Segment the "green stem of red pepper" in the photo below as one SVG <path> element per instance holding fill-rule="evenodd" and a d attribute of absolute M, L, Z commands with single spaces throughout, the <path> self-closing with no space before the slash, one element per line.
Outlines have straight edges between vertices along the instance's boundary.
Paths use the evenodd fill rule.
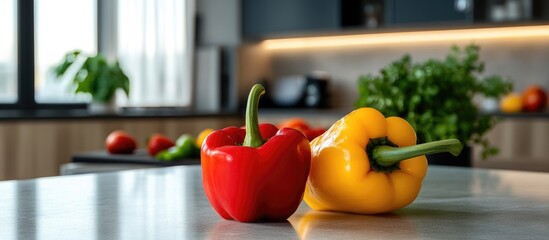
<path fill-rule="evenodd" d="M 262 146 L 264 143 L 259 129 L 258 116 L 258 105 L 260 96 L 266 92 L 263 86 L 259 84 L 255 84 L 252 88 L 249 94 L 247 102 L 245 119 L 246 133 L 245 138 L 243 142 L 243 146 L 253 147 L 256 148 Z"/>
<path fill-rule="evenodd" d="M 462 149 L 462 146 L 459 140 L 455 139 L 447 139 L 449 140 L 444 140 L 426 143 L 405 147 L 395 147 L 384 145 L 378 146 L 373 149 L 372 154 L 373 159 L 380 165 L 386 167 L 390 166 L 399 162 L 403 160 L 423 155 L 430 154 L 445 152 L 448 152 L 455 156 L 459 155 Z"/>

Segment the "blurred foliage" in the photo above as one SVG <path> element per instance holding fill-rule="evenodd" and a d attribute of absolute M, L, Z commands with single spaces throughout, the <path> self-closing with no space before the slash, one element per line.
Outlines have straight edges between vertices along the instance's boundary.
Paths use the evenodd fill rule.
<path fill-rule="evenodd" d="M 503 79 L 499 76 L 488 76 L 482 79 L 476 76 L 484 71 L 484 64 L 479 61 L 479 47 L 475 45 L 470 45 L 462 49 L 454 45 L 444 60 L 431 59 L 421 63 L 413 63 L 410 56 L 406 55 L 382 69 L 379 76 L 366 75 L 359 78 L 358 88 L 360 98 L 355 102 L 355 107 L 372 107 L 378 109 L 386 116 L 398 116 L 407 120 L 416 131 L 419 143 L 451 138 L 458 138 L 463 144 L 479 143 L 483 148 L 482 154 L 483 158 L 497 153 L 497 149 L 489 145 L 488 140 L 482 136 L 495 124 L 495 119 L 489 115 L 481 114 L 477 106 L 473 101 L 473 97 L 479 95 L 487 97 L 500 97 L 512 91 L 512 83 Z"/>
<path fill-rule="evenodd" d="M 106 103 L 110 101 L 118 88 L 123 89 L 126 95 L 129 96 L 129 80 L 120 67 L 118 62 L 111 64 L 108 63 L 105 57 L 100 54 L 93 56 L 85 56 L 79 51 L 72 51 L 74 52 L 67 53 L 62 61 L 55 67 L 54 72 L 57 78 L 64 76 L 64 74 L 68 73 L 72 66 L 77 67 L 76 72 L 72 78 L 75 93 L 89 93 L 94 101 Z M 79 67 L 77 63 L 79 58 L 85 58 L 84 62 Z"/>

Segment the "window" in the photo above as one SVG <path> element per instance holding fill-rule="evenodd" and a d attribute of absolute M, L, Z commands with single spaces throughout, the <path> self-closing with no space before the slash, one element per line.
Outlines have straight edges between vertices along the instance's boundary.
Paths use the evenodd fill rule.
<path fill-rule="evenodd" d="M 71 90 L 72 85 L 68 79 L 58 79 L 53 75 L 52 68 L 61 61 L 66 53 L 75 50 L 80 50 L 84 53 L 93 54 L 97 52 L 97 29 L 96 25 L 97 19 L 96 0 L 35 0 L 34 8 L 35 32 L 35 69 L 36 69 L 34 82 L 35 88 L 35 98 L 37 103 L 63 103 L 90 100 L 84 95 L 74 95 Z"/>
<path fill-rule="evenodd" d="M 16 0 L 2 0 L 0 3 L 0 32 L 2 35 L 0 38 L 0 103 L 14 103 L 17 99 L 17 70 L 16 45 L 17 41 L 16 36 L 16 22 L 17 18 L 16 13 Z"/>
<path fill-rule="evenodd" d="M 133 1 L 127 0 L 110 1 L 104 0 L 1 0 L 0 5 L 0 71 L 0 108 L 30 109 L 86 107 L 83 103 L 92 99 L 88 96 L 73 95 L 70 79 L 56 79 L 53 74 L 53 68 L 62 61 L 65 54 L 74 50 L 80 50 L 88 55 L 93 55 L 100 51 L 110 60 L 118 59 L 124 71 L 130 78 L 130 98 L 123 97 L 117 100 L 120 105 L 135 106 L 190 106 L 192 94 L 192 72 L 194 0 L 165 0 L 153 1 L 137 0 Z"/>
<path fill-rule="evenodd" d="M 192 22 L 188 16 L 194 16 L 188 11 L 192 8 L 189 1 L 173 0 L 149 1 L 137 0 L 118 0 L 118 55 L 121 65 L 125 70 L 130 80 L 130 97 L 126 104 L 132 106 L 189 106 L 191 102 L 192 87 L 191 82 L 192 37 Z"/>

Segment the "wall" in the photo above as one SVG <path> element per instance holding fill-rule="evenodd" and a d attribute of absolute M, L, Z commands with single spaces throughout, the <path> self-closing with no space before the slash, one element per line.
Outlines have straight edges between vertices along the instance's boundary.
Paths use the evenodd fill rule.
<path fill-rule="evenodd" d="M 232 111 L 237 109 L 237 87 L 235 82 L 236 76 L 236 55 L 235 50 L 241 43 L 241 7 L 240 0 L 201 0 L 196 1 L 197 21 L 196 33 L 197 33 L 195 70 L 197 75 L 195 77 L 195 90 L 200 93 L 202 89 L 212 88 L 211 81 L 216 81 L 224 87 L 220 91 L 225 94 L 217 94 L 211 91 L 207 94 L 195 95 L 195 102 L 199 103 L 196 107 L 205 111 L 222 109 L 228 111 Z M 222 98 L 220 95 L 226 96 L 220 107 L 218 103 L 212 103 L 214 98 Z M 203 99 L 211 99 L 205 104 L 199 104 L 204 103 Z"/>
<path fill-rule="evenodd" d="M 244 98 L 250 86 L 262 77 L 273 79 L 289 75 L 295 75 L 307 73 L 314 70 L 321 70 L 328 71 L 332 76 L 331 88 L 333 97 L 332 103 L 336 108 L 351 109 L 353 102 L 359 97 L 356 88 L 358 76 L 366 74 L 379 74 L 379 70 L 383 67 L 407 53 L 411 54 L 413 61 L 423 61 L 429 58 L 443 58 L 447 53 L 451 45 L 466 46 L 471 41 L 459 41 L 455 42 L 436 42 L 409 44 L 397 44 L 365 46 L 287 50 L 268 50 L 262 49 L 260 44 L 242 47 L 240 62 L 241 67 L 239 89 L 240 97 Z M 480 40 L 473 42 L 481 47 L 480 54 L 481 61 L 485 62 L 485 75 L 495 74 L 512 79 L 515 85 L 515 89 L 520 91 L 530 84 L 536 83 L 549 90 L 549 69 L 546 65 L 549 61 L 549 41 L 544 38 L 538 38 L 519 39 L 489 40 Z"/>
<path fill-rule="evenodd" d="M 240 0 L 200 0 L 196 2 L 197 13 L 199 17 L 198 29 L 198 45 L 217 46 L 236 46 L 241 43 L 240 34 Z"/>
<path fill-rule="evenodd" d="M 71 156 L 76 153 L 88 151 L 94 151 L 104 149 L 104 142 L 107 135 L 113 130 L 122 129 L 133 135 L 138 142 L 138 147 L 144 148 L 146 139 L 154 133 L 162 133 L 171 138 L 175 139 L 185 132 L 197 136 L 199 132 L 206 128 L 220 128 L 233 125 L 238 126 L 244 124 L 240 117 L 228 117 L 222 118 L 208 117 L 210 118 L 160 119 L 132 119 L 86 120 L 82 119 L 70 120 L 6 121 L 0 122 L 0 180 L 13 179 L 23 179 L 58 175 L 60 166 L 71 161 Z"/>

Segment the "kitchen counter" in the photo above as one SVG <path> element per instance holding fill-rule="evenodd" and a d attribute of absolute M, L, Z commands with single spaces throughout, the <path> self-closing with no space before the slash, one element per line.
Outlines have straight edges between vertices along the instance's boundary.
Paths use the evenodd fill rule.
<path fill-rule="evenodd" d="M 393 213 L 380 215 L 361 215 L 313 211 L 303 203 L 288 222 L 247 224 L 223 220 L 211 208 L 202 190 L 200 166 L 179 166 L 173 167 L 45 178 L 30 180 L 0 182 L 0 239 L 210 239 L 368 239 L 537 239 L 546 238 L 549 234 L 549 174 L 528 172 L 458 168 L 431 166 L 418 199 L 407 207 Z"/>

